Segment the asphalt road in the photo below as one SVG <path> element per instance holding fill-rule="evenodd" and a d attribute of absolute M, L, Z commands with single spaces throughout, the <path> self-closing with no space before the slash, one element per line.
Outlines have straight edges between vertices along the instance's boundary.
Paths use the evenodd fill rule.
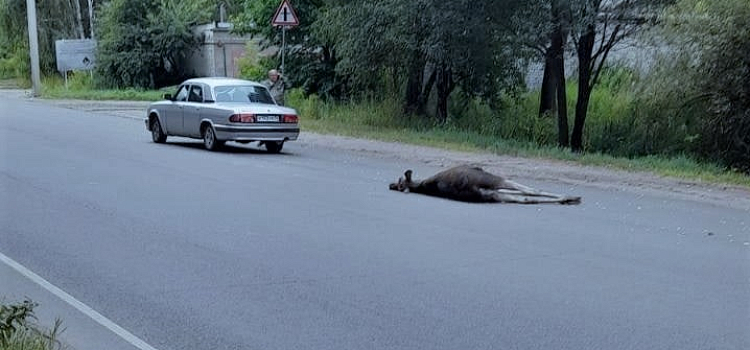
<path fill-rule="evenodd" d="M 701 349 L 750 349 L 750 216 L 748 211 L 698 202 L 550 183 L 516 180 L 550 191 L 584 196 L 581 206 L 537 206 L 468 204 L 387 190 L 387 185 L 408 167 L 425 176 L 439 168 L 301 142 L 287 143 L 284 154 L 274 156 L 244 145 L 213 154 L 202 149 L 199 141 L 173 139 L 166 145 L 153 144 L 141 121 L 53 107 L 40 103 L 0 97 L 0 251 L 158 349 Z M 68 341 L 81 350 L 92 348 L 124 349 L 131 346 L 70 307 L 55 306 L 69 323 Z M 51 304 L 57 299 L 6 266 L 0 266 L 0 295 L 31 295 Z"/>

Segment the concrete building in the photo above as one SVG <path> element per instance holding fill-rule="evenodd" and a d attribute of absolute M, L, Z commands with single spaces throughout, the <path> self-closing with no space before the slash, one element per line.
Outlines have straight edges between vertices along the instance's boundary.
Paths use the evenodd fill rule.
<path fill-rule="evenodd" d="M 194 27 L 193 31 L 201 40 L 200 48 L 194 52 L 187 60 L 186 73 L 193 76 L 204 77 L 208 76 L 239 77 L 239 73 L 238 60 L 247 54 L 247 48 L 248 44 L 258 44 L 249 36 L 238 36 L 230 32 L 233 24 L 224 22 L 215 22 Z"/>

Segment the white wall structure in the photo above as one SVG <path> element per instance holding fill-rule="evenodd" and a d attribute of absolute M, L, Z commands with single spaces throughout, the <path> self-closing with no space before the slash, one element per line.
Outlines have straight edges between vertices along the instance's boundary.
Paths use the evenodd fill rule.
<path fill-rule="evenodd" d="M 229 77 L 238 77 L 239 73 L 239 69 L 237 62 L 240 58 L 246 54 L 246 47 L 248 43 L 254 41 L 248 36 L 238 36 L 231 33 L 232 24 L 224 22 L 215 22 L 197 26 L 193 28 L 194 33 L 201 39 L 200 48 L 194 52 L 187 60 L 185 72 L 190 75 L 198 77 L 210 77 L 214 76 Z"/>

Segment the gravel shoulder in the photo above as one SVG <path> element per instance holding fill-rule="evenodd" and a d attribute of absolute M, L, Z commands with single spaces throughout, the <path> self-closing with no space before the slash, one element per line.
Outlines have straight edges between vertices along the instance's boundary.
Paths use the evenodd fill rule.
<path fill-rule="evenodd" d="M 726 207 L 750 211 L 750 189 L 740 186 L 709 183 L 665 177 L 648 172 L 634 172 L 604 167 L 585 166 L 571 162 L 545 159 L 515 157 L 488 153 L 476 153 L 452 151 L 437 148 L 330 135 L 302 132 L 298 141 L 304 145 L 359 153 L 373 157 L 398 160 L 407 163 L 419 163 L 432 166 L 447 167 L 462 163 L 480 164 L 487 170 L 522 182 L 526 180 L 553 181 L 572 185 L 593 187 L 616 191 L 624 191 L 645 195 L 657 195 L 662 197 L 704 202 Z M 0 97 L 27 99 L 35 103 L 41 103 L 103 115 L 143 120 L 148 102 L 128 101 L 47 100 L 30 98 L 27 92 L 20 90 L 0 90 Z"/>

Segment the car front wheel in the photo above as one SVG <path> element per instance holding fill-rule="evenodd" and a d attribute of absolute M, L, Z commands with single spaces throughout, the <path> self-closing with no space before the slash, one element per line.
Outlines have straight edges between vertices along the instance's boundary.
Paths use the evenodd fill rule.
<path fill-rule="evenodd" d="M 224 142 L 217 139 L 215 132 L 212 126 L 209 125 L 204 128 L 203 137 L 204 145 L 207 150 L 212 151 L 216 151 L 223 146 Z"/>
<path fill-rule="evenodd" d="M 265 146 L 266 150 L 270 153 L 280 153 L 283 147 L 284 143 L 284 141 L 267 141 L 269 142 L 265 142 Z"/>
<path fill-rule="evenodd" d="M 151 126 L 152 140 L 156 143 L 162 143 L 166 142 L 167 136 L 163 131 L 161 127 L 160 123 L 158 119 L 156 119 L 152 122 Z"/>

